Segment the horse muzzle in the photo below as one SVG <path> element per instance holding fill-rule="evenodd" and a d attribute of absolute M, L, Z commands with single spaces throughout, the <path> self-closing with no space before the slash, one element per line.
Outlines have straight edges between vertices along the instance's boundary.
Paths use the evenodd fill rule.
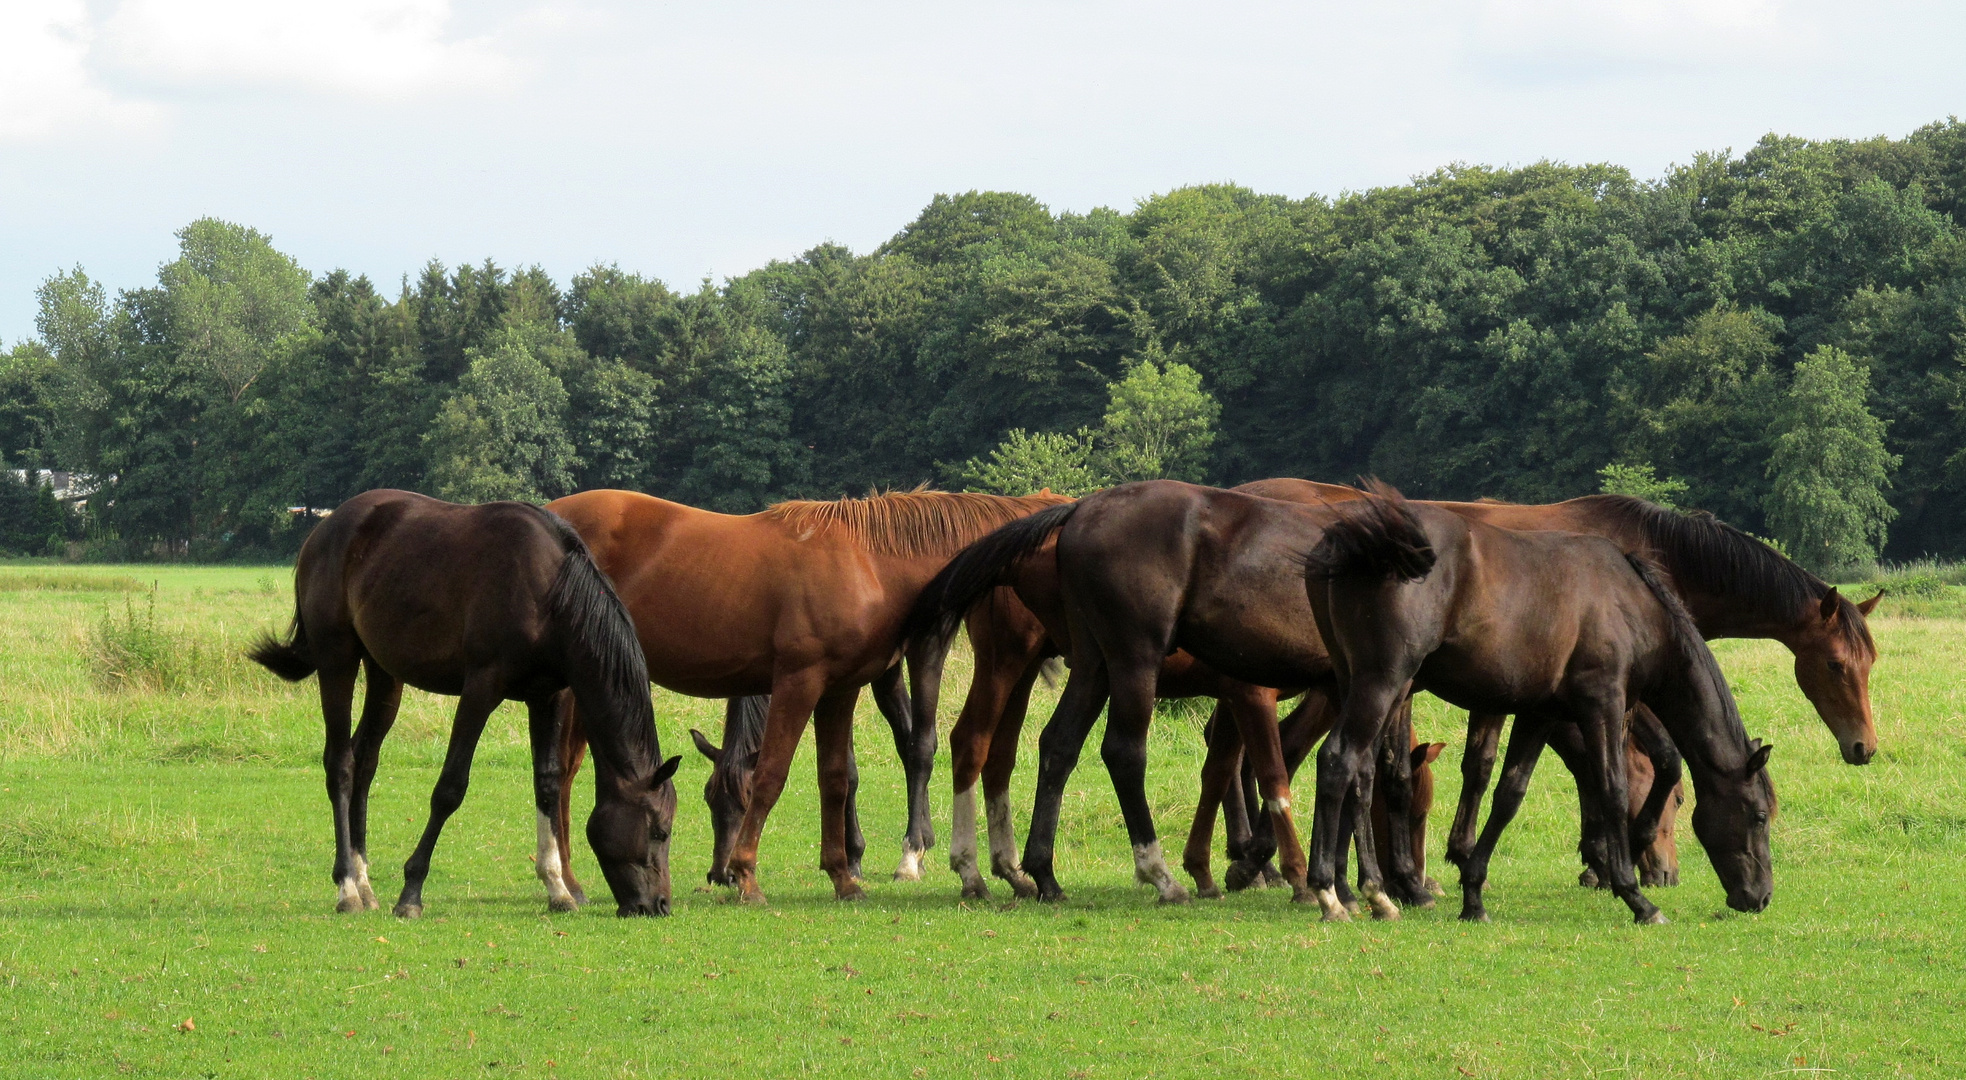
<path fill-rule="evenodd" d="M 1860 740 L 1842 745 L 1842 757 L 1847 764 L 1860 766 L 1868 764 L 1875 755 L 1876 747 Z"/>

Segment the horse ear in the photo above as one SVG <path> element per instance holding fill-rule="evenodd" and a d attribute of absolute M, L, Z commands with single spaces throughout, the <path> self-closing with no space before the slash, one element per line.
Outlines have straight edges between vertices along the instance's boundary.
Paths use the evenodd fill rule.
<path fill-rule="evenodd" d="M 1436 760 L 1447 744 L 1443 742 L 1436 742 L 1421 745 L 1413 748 L 1411 752 L 1411 768 L 1416 771 L 1423 766 L 1431 763 Z"/>
<path fill-rule="evenodd" d="M 1751 752 L 1746 766 L 1744 775 L 1751 776 L 1765 768 L 1772 752 L 1772 745 L 1757 745 Z"/>
<path fill-rule="evenodd" d="M 680 766 L 681 756 L 673 756 L 658 767 L 650 783 L 651 788 L 658 787 L 672 777 Z"/>
<path fill-rule="evenodd" d="M 1822 619 L 1826 622 L 1833 621 L 1839 615 L 1841 595 L 1835 587 L 1831 587 L 1822 598 L 1820 605 L 1820 612 Z"/>
<path fill-rule="evenodd" d="M 707 758 L 714 764 L 719 763 L 722 755 L 722 750 L 710 742 L 699 730 L 692 728 L 690 734 L 694 744 L 701 754 Z"/>
<path fill-rule="evenodd" d="M 1860 612 L 1867 617 L 1872 613 L 1887 591 L 1881 587 L 1875 596 L 1865 601 L 1860 602 L 1855 605 Z"/>

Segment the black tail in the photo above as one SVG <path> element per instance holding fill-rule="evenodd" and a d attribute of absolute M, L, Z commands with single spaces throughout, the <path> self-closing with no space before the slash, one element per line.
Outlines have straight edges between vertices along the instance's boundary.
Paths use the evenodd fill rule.
<path fill-rule="evenodd" d="M 1435 565 L 1436 556 L 1429 539 L 1401 494 L 1390 486 L 1372 479 L 1359 485 L 1367 494 L 1365 499 L 1333 506 L 1338 518 L 1325 529 L 1324 538 L 1303 558 L 1307 576 L 1319 578 L 1361 577 L 1412 582 L 1425 577 Z"/>
<path fill-rule="evenodd" d="M 655 738 L 653 713 L 645 658 L 631 619 L 608 578 L 596 566 L 584 541 L 568 523 L 549 511 L 539 510 L 563 544 L 566 553 L 545 601 L 548 614 L 565 637 L 569 653 L 586 658 L 598 666 L 598 680 L 621 711 L 619 718 L 630 738 Z M 592 736 L 594 724 L 606 718 L 583 711 L 583 718 Z M 659 745 L 649 745 L 648 751 L 660 762 Z M 600 753 L 600 739 L 589 742 Z"/>
<path fill-rule="evenodd" d="M 1063 503 L 999 527 L 959 552 L 923 589 L 902 627 L 903 643 L 930 638 L 947 638 L 973 607 L 999 583 L 1002 572 L 1038 548 L 1077 511 L 1080 502 Z"/>
<path fill-rule="evenodd" d="M 312 675 L 318 667 L 309 654 L 304 624 L 296 613 L 292 626 L 292 635 L 288 642 L 282 643 L 271 634 L 262 634 L 248 650 L 247 656 L 284 680 L 291 682 L 298 682 Z"/>

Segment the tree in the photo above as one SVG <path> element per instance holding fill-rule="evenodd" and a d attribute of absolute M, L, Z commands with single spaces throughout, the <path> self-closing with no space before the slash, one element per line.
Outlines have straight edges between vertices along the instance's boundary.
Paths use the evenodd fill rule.
<path fill-rule="evenodd" d="M 438 497 L 460 502 L 482 502 L 503 499 L 544 501 L 570 491 L 575 455 L 563 421 L 569 398 L 560 380 L 528 349 L 523 332 L 509 329 L 491 341 L 488 348 L 470 350 L 470 365 L 453 395 L 444 403 L 425 441 L 430 455 L 430 482 Z"/>
<path fill-rule="evenodd" d="M 1658 478 L 1651 463 L 1623 464 L 1607 464 L 1598 472 L 1601 482 L 1599 489 L 1601 493 L 1626 495 L 1645 500 L 1670 509 L 1677 509 L 1675 498 L 1684 494 L 1689 489 L 1686 482 L 1673 477 Z"/>
<path fill-rule="evenodd" d="M 1209 451 L 1216 439 L 1215 425 L 1221 406 L 1202 388 L 1200 375 L 1187 365 L 1167 360 L 1155 350 L 1135 364 L 1109 390 L 1109 402 L 1099 436 L 1102 470 L 1112 482 L 1159 478 L 1203 482 L 1210 470 Z"/>
<path fill-rule="evenodd" d="M 206 217 L 179 230 L 180 256 L 160 270 L 159 281 L 168 298 L 171 331 L 179 362 L 201 369 L 217 382 L 230 402 L 237 403 L 264 371 L 279 340 L 300 330 L 311 311 L 308 294 L 311 276 L 290 257 L 274 249 L 269 238 L 257 230 Z"/>
<path fill-rule="evenodd" d="M 1014 429 L 985 457 L 970 458 L 957 472 L 966 489 L 1013 496 L 1027 495 L 1046 489 L 1058 494 L 1077 497 L 1107 485 L 1105 477 L 1093 467 L 1093 433 L 1087 428 L 1074 433 L 1028 433 L 1022 429 Z"/>
<path fill-rule="evenodd" d="M 1766 504 L 1768 527 L 1800 563 L 1820 572 L 1873 559 L 1885 541 L 1887 524 L 1897 515 L 1882 494 L 1901 459 L 1884 448 L 1885 425 L 1866 409 L 1869 374 L 1841 350 L 1823 345 L 1798 364 L 1774 438 L 1767 471 L 1773 482 Z"/>

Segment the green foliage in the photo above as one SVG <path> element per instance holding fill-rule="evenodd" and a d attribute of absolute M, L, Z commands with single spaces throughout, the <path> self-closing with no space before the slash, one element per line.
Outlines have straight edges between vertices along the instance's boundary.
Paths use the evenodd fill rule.
<path fill-rule="evenodd" d="M 1684 481 L 1671 477 L 1657 478 L 1653 466 L 1648 463 L 1632 464 L 1609 464 L 1598 472 L 1601 479 L 1599 491 L 1603 493 L 1627 495 L 1648 501 L 1667 508 L 1678 509 L 1675 499 L 1687 492 L 1688 486 Z"/>
<path fill-rule="evenodd" d="M 508 331 L 493 340 L 488 348 L 469 350 L 470 365 L 454 393 L 443 405 L 426 439 L 431 461 L 430 482 L 439 498 L 472 503 L 509 499 L 542 502 L 570 491 L 574 450 L 562 424 L 568 396 L 559 379 L 534 356 L 522 332 Z"/>
<path fill-rule="evenodd" d="M 1868 373 L 1840 350 L 1823 345 L 1797 366 L 1767 468 L 1773 482 L 1767 501 L 1768 524 L 1797 560 L 1817 571 L 1872 559 L 1884 543 L 1887 525 L 1897 514 L 1882 495 L 1900 458 L 1886 451 L 1884 424 L 1867 410 Z"/>
<path fill-rule="evenodd" d="M 1200 374 L 1187 365 L 1149 355 L 1130 367 L 1125 376 L 1112 385 L 1098 445 L 1104 471 L 1112 482 L 1163 478 L 1202 482 L 1210 471 L 1209 451 L 1216 440 L 1215 424 L 1220 415 L 1220 405 L 1202 388 Z"/>
<path fill-rule="evenodd" d="M 1060 495 L 1079 496 L 1107 485 L 1106 479 L 1092 464 L 1094 453 L 1092 432 L 1084 428 L 1075 433 L 1030 433 L 1014 428 L 987 456 L 969 459 L 957 474 L 967 490 L 1017 496 L 1048 490 Z"/>

